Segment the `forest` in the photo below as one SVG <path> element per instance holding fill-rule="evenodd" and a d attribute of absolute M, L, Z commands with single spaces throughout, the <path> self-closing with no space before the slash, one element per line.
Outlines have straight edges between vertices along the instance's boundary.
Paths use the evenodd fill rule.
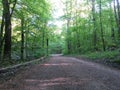
<path fill-rule="evenodd" d="M 56 8 L 56 6 L 50 2 L 55 0 L 0 0 L 0 67 L 2 67 L 8 65 L 12 65 L 18 63 L 25 62 L 37 58 L 45 56 L 49 56 L 51 54 L 58 54 L 78 56 L 87 58 L 92 59 L 109 59 L 120 64 L 120 8 L 120 1 L 118 0 L 61 0 L 61 6 L 64 6 L 62 7 Z M 56 15 L 58 9 L 62 10 L 61 15 Z M 57 20 L 57 24 L 55 23 Z"/>

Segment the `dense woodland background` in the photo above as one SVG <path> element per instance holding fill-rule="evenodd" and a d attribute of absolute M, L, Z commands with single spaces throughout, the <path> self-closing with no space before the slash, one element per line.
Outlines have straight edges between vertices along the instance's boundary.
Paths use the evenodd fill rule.
<path fill-rule="evenodd" d="M 17 63 L 30 60 L 44 56 L 48 56 L 50 54 L 60 53 L 67 54 L 81 55 L 90 58 L 94 59 L 97 58 L 105 58 L 114 60 L 120 63 L 119 54 L 120 56 L 120 1 L 118 0 L 63 0 L 62 2 L 64 6 L 63 10 L 65 14 L 58 18 L 58 22 L 59 20 L 63 22 L 62 28 L 56 27 L 58 26 L 53 23 L 49 23 L 54 21 L 54 17 L 52 13 L 54 12 L 55 7 L 52 7 L 50 1 L 46 0 L 0 0 L 0 60 L 1 66 Z"/>

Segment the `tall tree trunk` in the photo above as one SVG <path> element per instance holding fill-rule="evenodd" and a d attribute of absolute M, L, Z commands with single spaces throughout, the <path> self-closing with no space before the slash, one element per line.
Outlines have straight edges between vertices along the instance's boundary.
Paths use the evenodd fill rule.
<path fill-rule="evenodd" d="M 68 39 L 70 38 L 69 35 L 70 35 L 69 28 L 70 20 L 67 20 L 67 51 L 69 55 L 71 52 L 70 40 Z"/>
<path fill-rule="evenodd" d="M 11 4 L 10 0 L 2 0 L 3 7 L 3 11 L 4 17 L 3 16 L 4 20 L 4 25 L 2 26 L 5 26 L 5 33 L 3 41 L 5 38 L 4 51 L 4 59 L 11 59 L 11 29 L 12 31 L 11 22 L 11 18 L 16 4 L 17 0 L 15 0 L 11 3 L 13 3 L 13 7 L 11 8 L 10 9 L 10 4 Z"/>
<path fill-rule="evenodd" d="M 70 29 L 69 31 L 70 26 L 71 16 L 71 11 L 68 10 L 68 6 L 69 8 L 71 4 L 71 1 L 67 1 L 66 4 L 66 13 L 67 19 L 66 17 L 67 21 L 67 27 L 66 25 L 67 29 L 67 53 L 70 54 L 71 52 L 71 48 L 73 47 L 71 47 L 70 34 Z M 70 15 L 69 16 L 69 14 L 70 14 Z"/>
<path fill-rule="evenodd" d="M 45 48 L 45 34 L 46 30 L 45 32 L 46 28 L 46 24 L 47 26 L 46 22 L 46 20 L 44 24 L 43 24 L 42 37 L 42 48 Z"/>
<path fill-rule="evenodd" d="M 104 51 L 106 50 L 105 43 L 103 30 L 102 17 L 102 9 L 101 4 L 102 6 L 101 1 L 101 0 L 100 1 L 100 6 L 99 4 L 100 13 L 100 17 L 99 15 L 100 20 L 100 24 L 101 36 L 103 48 L 103 52 Z"/>
<path fill-rule="evenodd" d="M 2 20 L 1 24 L 0 35 L 0 61 L 2 58 L 2 48 L 4 40 L 3 33 L 4 29 L 3 31 L 5 22 L 4 19 L 4 10 L 3 12 Z"/>
<path fill-rule="evenodd" d="M 25 59 L 24 58 L 24 18 L 22 18 L 21 21 L 21 60 Z"/>
<path fill-rule="evenodd" d="M 113 41 L 115 41 L 115 36 L 113 24 L 113 16 L 110 11 L 110 17 L 111 29 L 111 36 Z M 110 7 L 111 12 L 112 10 L 112 4 L 111 6 L 112 2 L 109 3 Z"/>
<path fill-rule="evenodd" d="M 118 16 L 116 6 L 116 0 L 114 0 L 114 14 L 116 22 L 117 27 L 117 29 L 119 25 L 117 24 L 119 24 L 118 21 Z"/>
<path fill-rule="evenodd" d="M 81 47 L 80 42 L 80 34 L 79 36 L 80 32 L 80 28 L 79 30 L 78 26 L 79 28 L 78 24 L 79 26 L 78 21 L 78 15 L 79 17 L 78 13 L 77 8 L 75 13 L 76 15 L 75 14 L 76 19 L 75 23 L 77 28 L 76 27 L 77 31 L 76 29 L 77 41 L 77 52 L 80 53 L 80 45 Z M 76 6 L 78 2 L 76 1 L 78 0 L 75 0 L 75 4 Z"/>
<path fill-rule="evenodd" d="M 26 59 L 28 58 L 28 44 L 29 40 L 28 37 L 29 29 L 29 25 L 27 25 L 27 30 L 25 32 L 25 53 L 26 57 L 25 55 Z"/>
<path fill-rule="evenodd" d="M 10 9 L 9 0 L 2 0 L 4 12 L 5 14 L 4 13 L 5 17 L 5 39 L 4 52 L 4 58 L 9 59 L 11 59 L 11 18 Z"/>
<path fill-rule="evenodd" d="M 119 0 L 116 0 L 117 4 L 118 17 L 117 20 L 118 18 L 118 39 L 120 43 L 120 7 Z"/>
<path fill-rule="evenodd" d="M 95 0 L 92 0 L 92 11 L 93 23 L 94 28 L 93 39 L 94 50 L 97 50 L 97 35 L 96 28 L 97 30 L 96 26 L 97 28 L 96 24 L 95 11 Z"/>

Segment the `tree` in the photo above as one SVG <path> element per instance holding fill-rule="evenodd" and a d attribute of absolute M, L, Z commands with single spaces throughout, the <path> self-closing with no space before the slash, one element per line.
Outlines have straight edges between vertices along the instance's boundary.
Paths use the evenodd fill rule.
<path fill-rule="evenodd" d="M 95 0 L 92 0 L 92 20 L 93 18 L 94 31 L 93 30 L 94 34 L 93 32 L 93 38 L 94 50 L 97 50 L 97 32 L 96 34 L 97 30 L 96 22 L 95 11 Z"/>
<path fill-rule="evenodd" d="M 3 8 L 3 17 L 1 18 L 3 18 L 1 27 L 2 27 L 1 31 L 1 35 L 2 35 L 4 24 L 5 26 L 5 36 L 4 34 L 5 39 L 4 50 L 4 58 L 11 59 L 11 29 L 12 31 L 11 22 L 11 18 L 16 4 L 17 0 L 15 0 L 12 2 L 8 0 L 2 0 Z M 10 4 L 11 4 L 13 3 L 13 7 L 11 9 Z"/>
<path fill-rule="evenodd" d="M 100 24 L 101 36 L 103 48 L 103 52 L 104 51 L 106 50 L 104 37 L 103 27 L 102 20 L 102 10 L 101 6 L 102 4 L 101 0 L 100 0 L 99 4 L 100 16 L 99 15 L 100 19 Z"/>

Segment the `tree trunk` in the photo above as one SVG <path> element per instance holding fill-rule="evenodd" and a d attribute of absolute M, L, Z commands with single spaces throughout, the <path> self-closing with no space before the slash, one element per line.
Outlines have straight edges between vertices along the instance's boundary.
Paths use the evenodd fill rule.
<path fill-rule="evenodd" d="M 24 18 L 22 18 L 21 21 L 21 60 L 25 59 L 24 58 Z"/>
<path fill-rule="evenodd" d="M 92 0 L 92 11 L 93 23 L 94 28 L 93 39 L 94 50 L 97 50 L 97 37 L 96 28 L 96 24 L 95 11 L 95 0 Z"/>
<path fill-rule="evenodd" d="M 3 33 L 4 29 L 3 31 L 5 22 L 4 19 L 4 10 L 3 12 L 2 21 L 1 25 L 0 34 L 0 61 L 2 58 L 2 48 L 4 40 Z"/>
<path fill-rule="evenodd" d="M 47 23 L 46 25 L 46 20 L 44 24 L 43 24 L 42 37 L 42 48 L 45 48 L 45 32 L 47 31 L 45 31 Z"/>
<path fill-rule="evenodd" d="M 117 26 L 118 29 L 118 23 L 119 25 L 118 21 L 118 17 L 117 13 L 115 0 L 114 1 L 114 14 Z"/>
<path fill-rule="evenodd" d="M 49 39 L 47 37 L 46 41 L 47 49 L 47 57 L 49 53 L 49 52 L 48 48 L 49 50 Z"/>
<path fill-rule="evenodd" d="M 116 0 L 117 4 L 118 17 L 117 20 L 118 18 L 117 22 L 118 20 L 118 39 L 120 42 L 120 7 L 119 0 Z"/>
<path fill-rule="evenodd" d="M 102 17 L 102 12 L 101 8 L 102 10 L 101 5 L 101 0 L 100 1 L 100 6 L 99 4 L 100 13 L 100 17 L 99 15 L 100 19 L 100 24 L 101 36 L 103 48 L 103 52 L 104 51 L 106 50 L 105 43 L 103 30 Z"/>
<path fill-rule="evenodd" d="M 69 55 L 71 52 L 70 38 L 69 35 L 70 35 L 69 28 L 70 20 L 68 20 L 67 23 L 67 51 Z"/>
<path fill-rule="evenodd" d="M 115 36 L 113 24 L 113 16 L 110 11 L 110 17 L 111 29 L 111 37 L 114 42 L 115 40 Z M 111 6 L 112 2 L 110 2 L 109 6 L 110 4 L 110 9 L 112 12 L 112 4 Z"/>
<path fill-rule="evenodd" d="M 11 20 L 10 7 L 8 0 L 2 0 L 4 12 L 5 14 L 4 13 L 5 17 L 4 15 L 5 19 L 5 38 L 4 51 L 4 58 L 9 59 L 11 59 Z"/>
<path fill-rule="evenodd" d="M 77 27 L 79 27 L 78 20 L 78 13 L 77 8 L 75 13 L 76 15 L 75 14 L 76 19 L 75 23 L 77 28 L 76 29 L 77 41 L 77 52 L 80 53 L 80 45 L 81 47 L 80 42 L 80 34 L 79 36 L 80 32 L 80 29 Z M 75 4 L 76 6 L 78 2 L 76 1 L 78 0 L 75 0 Z"/>
<path fill-rule="evenodd" d="M 29 29 L 29 25 L 27 25 L 27 30 L 25 32 L 25 53 L 26 57 L 25 55 L 26 59 L 28 58 L 28 44 L 29 40 L 28 37 Z"/>
<path fill-rule="evenodd" d="M 66 17 L 67 21 L 67 52 L 69 55 L 72 51 L 71 42 L 71 33 L 69 29 L 70 29 L 70 22 L 71 20 L 72 9 L 70 8 L 71 10 L 70 10 L 67 8 L 72 7 L 72 1 L 67 1 L 66 4 L 66 13 L 67 19 Z"/>
<path fill-rule="evenodd" d="M 5 33 L 3 41 L 5 38 L 4 51 L 4 59 L 11 59 L 11 29 L 12 31 L 11 22 L 11 18 L 16 4 L 17 0 L 12 1 L 15 3 L 13 3 L 13 7 L 11 9 L 10 6 L 11 2 L 8 0 L 2 0 L 3 7 L 3 11 L 4 17 L 3 15 L 4 20 L 3 18 L 4 22 L 3 20 L 4 23 L 2 24 L 4 24 L 1 30 L 3 32 L 2 30 L 5 25 Z"/>

